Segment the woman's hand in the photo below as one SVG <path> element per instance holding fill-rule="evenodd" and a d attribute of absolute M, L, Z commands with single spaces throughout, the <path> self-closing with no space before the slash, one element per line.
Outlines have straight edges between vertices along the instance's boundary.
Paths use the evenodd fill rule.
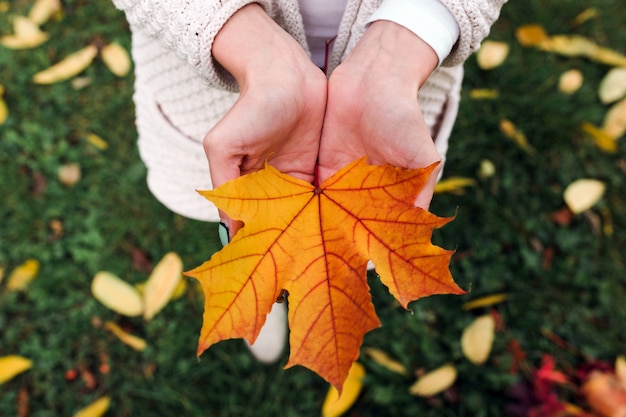
<path fill-rule="evenodd" d="M 417 100 L 418 90 L 438 64 L 437 55 L 427 43 L 404 27 L 388 21 L 375 21 L 369 28 L 345 61 L 336 68 L 329 80 L 327 107 L 322 133 L 319 155 L 319 168 L 320 182 L 331 176 L 337 170 L 356 159 L 367 156 L 370 164 L 380 165 L 388 163 L 399 167 L 412 168 L 425 167 L 441 160 L 429 131 L 423 119 Z M 424 208 L 429 206 L 437 176 L 441 168 L 439 166 L 431 175 L 430 179 L 416 200 L 417 205 Z"/>
<path fill-rule="evenodd" d="M 204 146 L 214 187 L 245 174 L 262 169 L 266 161 L 280 171 L 310 182 L 314 179 L 315 169 L 326 102 L 327 80 L 322 71 L 314 65 L 300 45 L 271 19 L 259 5 L 253 4 L 244 7 L 234 14 L 217 35 L 212 50 L 213 57 L 234 76 L 240 86 L 240 96 L 234 105 L 204 138 Z M 229 228 L 232 237 L 240 225 L 220 213 Z"/>

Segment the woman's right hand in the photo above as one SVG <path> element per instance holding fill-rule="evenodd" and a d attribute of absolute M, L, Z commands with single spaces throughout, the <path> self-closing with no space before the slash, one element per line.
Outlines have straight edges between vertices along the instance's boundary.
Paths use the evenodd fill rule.
<path fill-rule="evenodd" d="M 213 57 L 237 80 L 240 90 L 240 96 L 234 105 L 204 138 L 204 148 L 208 159 L 213 186 L 217 187 L 228 181 L 263 168 L 266 161 L 280 171 L 309 182 L 313 182 L 326 103 L 327 81 L 322 71 L 314 65 L 302 47 L 270 18 L 258 4 L 250 4 L 237 11 L 218 33 L 212 49 Z M 231 239 L 241 225 L 221 213 L 221 217 L 230 230 Z"/>

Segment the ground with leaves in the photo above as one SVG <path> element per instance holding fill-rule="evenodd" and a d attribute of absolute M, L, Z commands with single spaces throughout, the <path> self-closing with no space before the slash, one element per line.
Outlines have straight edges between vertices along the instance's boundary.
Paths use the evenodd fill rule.
<path fill-rule="evenodd" d="M 346 416 L 502 416 L 507 409 L 514 415 L 546 415 L 564 408 L 574 415 L 590 409 L 581 386 L 595 369 L 613 375 L 615 358 L 625 354 L 626 288 L 624 257 L 626 217 L 626 141 L 618 139 L 616 152 L 607 152 L 588 125 L 600 127 L 610 107 L 598 98 L 598 88 L 611 67 L 585 57 L 567 57 L 520 44 L 514 32 L 524 24 L 538 23 L 550 34 L 578 34 L 621 53 L 626 53 L 621 1 L 600 0 L 585 14 L 588 2 L 519 0 L 507 4 L 489 39 L 509 44 L 508 56 L 500 66 L 481 70 L 475 56 L 468 60 L 461 112 L 453 136 L 444 176 L 473 179 L 462 191 L 437 194 L 430 210 L 441 216 L 457 215 L 455 220 L 433 234 L 436 245 L 456 249 L 451 268 L 456 281 L 470 293 L 462 296 L 436 296 L 411 303 L 412 314 L 402 310 L 374 276 L 370 277 L 374 302 L 383 327 L 366 335 L 360 360 L 366 371 L 359 397 Z M 241 340 L 221 342 L 196 359 L 195 350 L 202 319 L 202 297 L 194 283 L 149 321 L 118 315 L 93 297 L 90 284 L 98 271 L 109 271 L 131 284 L 144 282 L 158 261 L 171 250 L 179 254 L 187 269 L 203 262 L 218 248 L 216 227 L 175 216 L 154 201 L 145 186 L 145 170 L 136 153 L 132 101 L 132 75 L 117 77 L 98 57 L 73 81 L 34 86 L 31 76 L 90 43 L 101 47 L 116 41 L 128 49 L 130 36 L 123 16 L 107 2 L 63 1 L 63 11 L 41 26 L 50 39 L 35 48 L 20 51 L 0 47 L 2 98 L 8 113 L 0 128 L 0 192 L 3 196 L 0 213 L 0 358 L 16 354 L 31 361 L 27 369 L 0 385 L 0 415 L 43 416 L 71 415 L 100 398 L 110 398 L 108 416 L 187 416 L 319 415 L 329 386 L 319 377 L 300 366 L 283 371 L 287 351 L 278 365 L 266 366 L 252 360 Z M 484 364 L 469 361 L 461 344 L 462 333 L 475 319 L 487 315 L 495 319 L 494 343 Z M 600 200 L 590 209 L 574 216 L 565 210 L 564 189 L 579 178 L 597 179 L 607 186 Z M 449 389 L 426 399 L 412 389 L 419 376 L 447 365 L 454 367 L 457 377 Z M 0 1 L 0 36 L 12 33 L 11 15 L 27 15 L 31 1 Z M 10 275 L 31 259 L 40 265 L 31 283 L 22 291 L 10 290 Z M 581 71 L 583 85 L 570 95 L 559 91 L 559 76 L 572 68 Z M 110 330 L 110 322 L 147 343 L 141 352 L 124 343 Z M 468 309 L 467 302 L 495 294 L 494 304 Z"/>

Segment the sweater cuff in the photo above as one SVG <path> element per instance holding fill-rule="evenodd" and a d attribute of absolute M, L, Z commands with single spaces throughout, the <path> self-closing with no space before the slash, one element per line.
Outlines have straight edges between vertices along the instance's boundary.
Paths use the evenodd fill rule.
<path fill-rule="evenodd" d="M 368 24 L 378 20 L 386 20 L 391 21 L 407 28 L 431 46 L 437 55 L 440 65 L 450 53 L 459 36 L 459 27 L 454 17 L 444 4 L 439 0 L 383 0 L 381 5 L 368 20 Z"/>

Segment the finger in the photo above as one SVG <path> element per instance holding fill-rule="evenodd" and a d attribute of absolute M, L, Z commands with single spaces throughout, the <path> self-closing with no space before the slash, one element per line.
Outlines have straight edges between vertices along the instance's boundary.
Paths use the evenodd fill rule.
<path fill-rule="evenodd" d="M 441 171 L 441 163 L 431 172 L 427 181 L 418 195 L 415 201 L 415 206 L 428 210 L 433 196 L 435 186 L 437 182 L 439 174 Z"/>
<path fill-rule="evenodd" d="M 237 178 L 241 175 L 240 166 L 243 157 L 232 154 L 232 151 L 226 146 L 226 142 L 220 139 L 217 126 L 205 136 L 203 144 L 209 167 L 213 188 L 216 188 L 229 181 Z M 233 238 L 238 230 L 243 226 L 242 222 L 232 219 L 225 213 L 221 210 L 219 210 L 220 219 L 229 233 L 229 240 Z"/>

